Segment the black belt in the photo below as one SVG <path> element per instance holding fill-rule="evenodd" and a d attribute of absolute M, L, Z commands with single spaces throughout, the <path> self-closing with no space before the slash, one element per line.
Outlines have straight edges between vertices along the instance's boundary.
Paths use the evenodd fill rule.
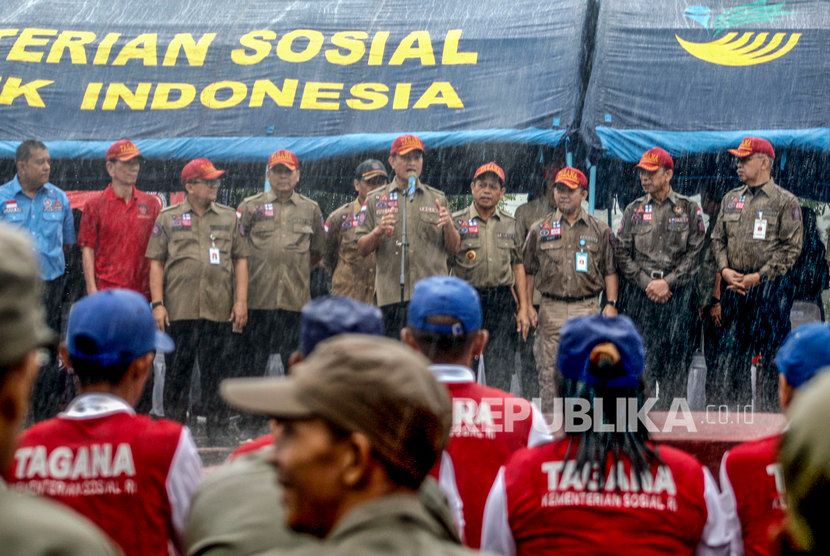
<path fill-rule="evenodd" d="M 542 296 L 548 299 L 563 302 L 576 302 L 588 300 L 597 298 L 599 295 L 599 293 L 595 293 L 587 296 L 579 297 L 571 297 L 555 296 L 544 292 L 540 292 Z"/>

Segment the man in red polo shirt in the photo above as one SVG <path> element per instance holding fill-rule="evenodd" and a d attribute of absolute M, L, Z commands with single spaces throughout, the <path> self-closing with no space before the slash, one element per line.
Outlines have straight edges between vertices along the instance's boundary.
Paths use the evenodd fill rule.
<path fill-rule="evenodd" d="M 720 471 L 720 480 L 723 504 L 727 514 L 727 523 L 732 534 L 732 554 L 754 556 L 779 554 L 779 546 L 776 537 L 783 527 L 786 503 L 782 465 L 777 461 L 782 432 L 775 435 L 742 444 L 726 452 L 723 458 Z M 779 401 L 782 411 L 787 411 L 796 392 L 830 363 L 830 326 L 823 323 L 811 323 L 798 328 L 789 335 L 776 356 L 775 363 L 779 372 Z"/>
<path fill-rule="evenodd" d="M 104 191 L 90 200 L 85 206 L 81 222 L 78 242 L 82 249 L 83 268 L 88 295 L 107 288 L 127 288 L 142 294 L 149 300 L 149 260 L 144 256 L 154 223 L 162 207 L 156 197 L 136 189 L 135 184 L 143 157 L 135 144 L 125 139 L 115 143 L 108 149 L 106 167 L 112 181 Z"/>

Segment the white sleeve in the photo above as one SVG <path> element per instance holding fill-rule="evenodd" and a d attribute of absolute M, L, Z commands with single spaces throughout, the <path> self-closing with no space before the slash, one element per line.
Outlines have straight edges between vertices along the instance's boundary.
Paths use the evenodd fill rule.
<path fill-rule="evenodd" d="M 708 468 L 703 465 L 704 481 L 704 496 L 707 512 L 707 518 L 701 538 L 695 550 L 695 556 L 725 556 L 729 554 L 731 537 L 726 522 L 726 516 L 720 500 L 720 494 L 714 479 Z"/>
<path fill-rule="evenodd" d="M 176 538 L 171 540 L 177 548 L 182 546 L 182 540 L 186 522 L 192 498 L 202 478 L 202 467 L 200 458 L 189 428 L 183 426 L 177 448 L 170 465 L 166 483 L 168 498 L 170 504 L 172 525 Z"/>
<path fill-rule="evenodd" d="M 726 461 L 730 451 L 726 451 L 723 456 L 720 468 L 721 504 L 725 514 L 725 520 L 727 532 L 730 536 L 730 554 L 733 556 L 744 556 L 745 552 L 744 549 L 741 526 L 739 517 L 737 513 L 737 503 L 734 491 L 726 469 Z"/>
<path fill-rule="evenodd" d="M 532 401 L 531 404 L 532 425 L 528 439 L 528 447 L 533 447 L 551 442 L 553 437 L 542 413 Z"/>
<path fill-rule="evenodd" d="M 516 544 L 508 521 L 506 493 L 504 477 L 504 467 L 501 467 L 489 493 L 484 510 L 481 541 L 481 550 L 496 553 L 505 556 L 516 556 Z"/>
<path fill-rule="evenodd" d="M 439 469 L 439 484 L 447 497 L 448 504 L 460 538 L 464 543 L 464 533 L 466 524 L 463 511 L 463 502 L 458 491 L 457 486 L 453 463 L 449 454 L 443 450 L 441 457 L 441 461 Z"/>

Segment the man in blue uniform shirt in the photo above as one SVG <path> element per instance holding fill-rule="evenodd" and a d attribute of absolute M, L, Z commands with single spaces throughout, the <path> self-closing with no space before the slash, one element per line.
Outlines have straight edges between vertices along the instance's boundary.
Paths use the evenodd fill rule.
<path fill-rule="evenodd" d="M 33 238 L 38 257 L 40 275 L 44 282 L 43 297 L 49 327 L 57 332 L 61 332 L 62 305 L 64 289 L 65 252 L 76 240 L 73 218 L 68 198 L 62 190 L 49 182 L 51 160 L 46 146 L 38 140 L 26 140 L 18 146 L 15 156 L 17 173 L 13 179 L 0 188 L 0 219 L 10 224 L 27 230 Z M 54 416 L 57 410 L 57 399 L 62 388 L 54 361 L 42 370 L 33 397 L 33 413 L 35 420 Z"/>

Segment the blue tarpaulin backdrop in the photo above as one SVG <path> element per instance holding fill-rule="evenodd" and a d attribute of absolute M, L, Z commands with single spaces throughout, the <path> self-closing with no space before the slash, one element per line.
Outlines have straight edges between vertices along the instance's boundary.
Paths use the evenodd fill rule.
<path fill-rule="evenodd" d="M 136 140 L 147 157 L 183 159 L 207 155 L 218 161 L 263 161 L 277 147 L 291 148 L 304 160 L 385 149 L 400 132 L 420 132 L 432 147 L 496 141 L 555 147 L 577 124 L 581 106 L 583 50 L 587 5 L 583 0 L 552 1 L 448 0 L 426 2 L 338 0 L 280 2 L 218 1 L 112 3 L 107 0 L 78 1 L 34 0 L 9 2 L 0 13 L 0 155 L 10 156 L 22 137 L 36 137 L 48 142 L 54 158 L 101 158 L 109 142 L 124 137 Z"/>
<path fill-rule="evenodd" d="M 745 135 L 760 135 L 772 141 L 777 147 L 824 151 L 830 148 L 830 1 L 802 0 L 775 1 L 685 0 L 655 3 L 647 0 L 601 0 L 598 14 L 593 63 L 582 116 L 581 134 L 589 149 L 620 160 L 635 161 L 647 149 L 659 144 L 676 156 L 719 151 L 737 145 Z"/>

